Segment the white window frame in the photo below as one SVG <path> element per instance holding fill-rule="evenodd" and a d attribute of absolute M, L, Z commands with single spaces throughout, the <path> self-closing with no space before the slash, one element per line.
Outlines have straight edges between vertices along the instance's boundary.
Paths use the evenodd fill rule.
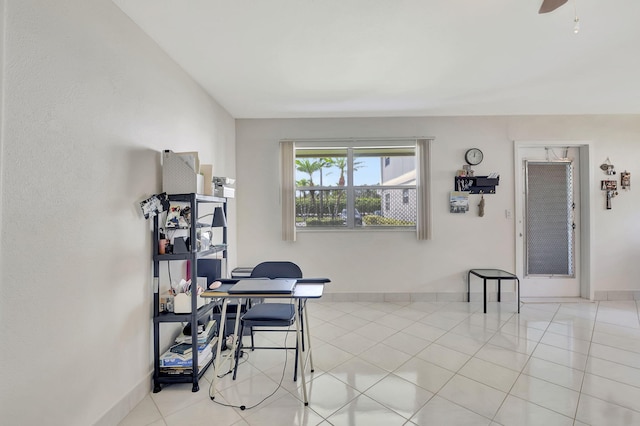
<path fill-rule="evenodd" d="M 419 138 L 392 138 L 376 139 L 368 138 L 356 139 L 352 138 L 342 139 L 312 139 L 282 140 L 280 144 L 281 156 L 281 194 L 282 216 L 282 239 L 286 241 L 296 241 L 295 210 L 295 171 L 296 147 L 304 148 L 315 147 L 319 148 L 344 147 L 358 148 L 363 147 L 376 147 L 405 146 L 409 143 L 415 144 L 416 172 L 416 189 L 417 199 L 416 203 L 417 215 L 415 230 L 418 240 L 431 240 L 431 207 L 430 196 L 431 192 L 430 183 L 430 148 L 433 138 L 427 137 Z M 348 185 L 344 188 L 352 193 L 347 198 L 350 213 L 349 217 L 353 217 L 354 205 L 353 190 L 359 186 L 353 186 L 353 177 L 351 168 L 349 170 Z M 382 229 L 403 229 L 400 227 L 382 227 Z M 334 231 L 339 228 L 329 228 Z M 369 230 L 376 230 L 375 226 Z"/>

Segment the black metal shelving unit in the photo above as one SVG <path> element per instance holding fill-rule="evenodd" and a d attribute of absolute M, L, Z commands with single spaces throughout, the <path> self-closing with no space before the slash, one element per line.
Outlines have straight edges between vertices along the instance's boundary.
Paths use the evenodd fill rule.
<path fill-rule="evenodd" d="M 192 225 L 189 229 L 190 242 L 193 242 L 187 253 L 179 254 L 158 254 L 160 234 L 159 216 L 155 216 L 153 220 L 153 238 L 152 251 L 154 284 L 153 311 L 153 338 L 154 354 L 153 393 L 161 391 L 163 384 L 180 383 L 192 383 L 192 392 L 197 392 L 199 388 L 199 380 L 211 364 L 213 359 L 199 369 L 198 364 L 198 342 L 194 335 L 192 339 L 192 373 L 174 374 L 162 373 L 160 363 L 160 335 L 162 323 L 178 323 L 187 322 L 194 324 L 212 314 L 214 304 L 209 303 L 197 309 L 198 297 L 197 291 L 191 291 L 191 313 L 183 314 L 160 312 L 160 262 L 169 261 L 191 261 L 191 278 L 195 284 L 198 274 L 197 267 L 198 259 L 217 253 L 222 252 L 222 258 L 225 265 L 224 270 L 226 274 L 227 250 L 227 227 L 222 228 L 222 244 L 202 251 L 197 251 L 197 230 L 200 226 L 197 222 L 199 204 L 221 204 L 225 217 L 227 217 L 227 199 L 213 196 L 192 193 L 188 194 L 176 194 L 168 196 L 169 201 L 174 202 L 188 203 L 191 210 Z"/>

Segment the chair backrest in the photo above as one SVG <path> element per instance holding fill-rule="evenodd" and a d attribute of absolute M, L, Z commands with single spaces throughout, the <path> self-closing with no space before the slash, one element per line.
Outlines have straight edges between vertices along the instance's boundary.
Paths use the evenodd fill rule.
<path fill-rule="evenodd" d="M 268 278 L 272 279 L 277 278 L 302 278 L 303 276 L 302 272 L 299 266 L 292 262 L 286 261 L 267 261 L 259 264 L 254 267 L 251 273 L 251 278 Z"/>

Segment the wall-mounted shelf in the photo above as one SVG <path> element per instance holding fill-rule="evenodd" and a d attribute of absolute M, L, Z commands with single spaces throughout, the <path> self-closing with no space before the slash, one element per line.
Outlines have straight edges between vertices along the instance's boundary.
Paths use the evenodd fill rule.
<path fill-rule="evenodd" d="M 499 176 L 496 178 L 490 178 L 487 176 L 456 176 L 454 184 L 455 191 L 465 191 L 471 194 L 495 194 L 496 188 L 499 184 Z"/>

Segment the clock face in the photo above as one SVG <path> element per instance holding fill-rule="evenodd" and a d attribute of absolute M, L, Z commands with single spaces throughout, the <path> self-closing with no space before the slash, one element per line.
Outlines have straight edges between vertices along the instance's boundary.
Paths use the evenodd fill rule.
<path fill-rule="evenodd" d="M 481 150 L 477 148 L 470 148 L 465 154 L 465 158 L 466 162 L 470 165 L 478 165 L 483 159 L 483 154 Z"/>

